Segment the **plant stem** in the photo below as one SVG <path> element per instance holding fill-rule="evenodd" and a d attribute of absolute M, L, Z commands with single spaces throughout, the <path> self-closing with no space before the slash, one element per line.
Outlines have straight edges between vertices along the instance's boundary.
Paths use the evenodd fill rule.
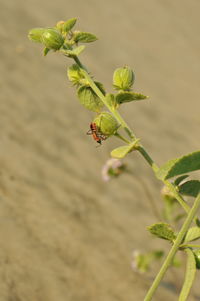
<path fill-rule="evenodd" d="M 84 70 L 88 73 L 89 73 L 86 68 L 81 62 L 77 56 L 75 56 L 74 59 L 77 64 L 80 68 Z"/>
<path fill-rule="evenodd" d="M 139 148 L 138 149 L 138 150 L 140 153 L 148 163 L 150 165 L 154 172 L 156 174 L 159 169 L 159 168 L 155 163 L 153 160 L 146 151 L 142 145 L 141 144 Z"/>
<path fill-rule="evenodd" d="M 189 212 L 185 221 L 181 229 L 174 242 L 174 244 L 171 249 L 159 272 L 156 277 L 153 283 L 145 297 L 144 301 L 148 301 L 152 300 L 152 298 L 155 292 L 163 277 L 171 263 L 185 235 L 199 208 L 200 204 L 200 193 L 195 200 L 193 205 Z"/>
<path fill-rule="evenodd" d="M 180 248 L 200 248 L 200 245 L 192 244 L 182 244 L 181 243 Z"/>
<path fill-rule="evenodd" d="M 131 142 L 117 132 L 114 134 L 114 135 L 120 139 L 128 144 L 132 143 Z"/>
<path fill-rule="evenodd" d="M 136 136 L 135 135 L 121 116 L 119 112 L 107 103 L 106 97 L 103 94 L 94 82 L 87 70 L 84 66 L 80 61 L 78 57 L 74 57 L 74 59 L 77 65 L 81 68 L 84 75 L 93 91 L 97 94 L 104 104 L 113 115 L 116 119 L 121 125 L 131 139 L 133 141 L 137 140 Z M 182 197 L 178 192 L 173 184 L 166 180 L 162 180 L 162 181 L 170 190 L 174 195 L 174 196 L 186 212 L 188 213 L 190 209 L 190 206 L 188 206 Z M 152 168 L 156 177 L 157 177 L 157 172 L 159 168 L 141 144 L 140 144 L 137 149 Z"/>

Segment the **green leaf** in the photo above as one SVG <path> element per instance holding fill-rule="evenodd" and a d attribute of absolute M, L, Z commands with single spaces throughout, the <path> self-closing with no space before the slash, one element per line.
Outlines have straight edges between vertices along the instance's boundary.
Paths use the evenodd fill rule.
<path fill-rule="evenodd" d="M 138 144 L 138 139 L 136 140 L 132 143 L 124 146 L 121 146 L 113 150 L 112 149 L 111 156 L 111 157 L 119 159 L 124 158 L 128 153 L 137 148 Z"/>
<path fill-rule="evenodd" d="M 83 85 L 78 89 L 77 93 L 80 103 L 85 106 L 88 110 L 99 113 L 103 107 L 104 105 L 102 101 L 96 94 L 92 89 L 93 88 L 86 86 L 88 85 Z M 104 95 L 105 95 L 105 92 L 102 84 L 98 82 L 95 82 L 95 83 Z"/>
<path fill-rule="evenodd" d="M 196 152 L 191 153 L 182 157 L 171 160 L 170 160 L 166 163 L 158 170 L 157 175 L 158 178 L 163 180 L 168 179 L 175 176 L 194 171 L 200 169 L 200 151 L 196 151 Z"/>
<path fill-rule="evenodd" d="M 70 19 L 65 22 L 64 23 L 62 26 L 62 30 L 65 32 L 67 32 L 71 30 L 74 26 L 76 23 L 77 19 L 76 18 L 72 18 Z"/>
<path fill-rule="evenodd" d="M 129 152 L 130 150 L 128 145 L 124 145 L 126 146 L 121 146 L 113 150 L 112 149 L 111 156 L 111 157 L 120 159 L 125 157 Z"/>
<path fill-rule="evenodd" d="M 179 176 L 179 177 L 175 179 L 174 184 L 176 186 L 178 186 L 182 181 L 188 177 L 190 176 L 188 175 L 182 175 L 184 176 Z"/>
<path fill-rule="evenodd" d="M 185 276 L 184 283 L 178 300 L 181 301 L 186 301 L 188 296 L 190 292 L 190 290 L 194 281 L 196 270 L 196 264 L 195 255 L 194 255 L 192 250 L 190 249 L 186 249 L 187 256 L 187 260 Z"/>
<path fill-rule="evenodd" d="M 200 238 L 200 227 L 191 227 L 187 232 L 186 237 L 185 235 L 184 243 L 196 240 Z"/>
<path fill-rule="evenodd" d="M 155 235 L 160 238 L 171 241 L 175 241 L 173 240 L 177 237 L 176 236 L 174 232 L 174 231 L 170 225 L 166 223 L 164 223 L 160 222 L 162 223 L 157 223 L 152 225 L 146 228 L 154 235 Z"/>
<path fill-rule="evenodd" d="M 93 42 L 97 40 L 97 37 L 94 35 L 90 33 L 86 32 L 78 32 L 74 34 L 74 38 L 73 38 L 76 44 L 77 43 L 79 42 L 84 43 L 88 43 Z"/>
<path fill-rule="evenodd" d="M 200 191 L 200 181 L 196 180 L 192 180 L 188 181 L 179 186 L 179 193 L 187 196 L 197 197 L 197 196 Z"/>
<path fill-rule="evenodd" d="M 65 50 L 64 52 L 66 55 L 70 57 L 79 56 L 81 52 L 86 48 L 84 47 L 86 46 L 82 45 L 80 46 L 79 46 L 75 48 L 72 50 Z"/>
<path fill-rule="evenodd" d="M 49 48 L 45 47 L 43 51 L 44 56 L 46 56 L 50 50 Z"/>
<path fill-rule="evenodd" d="M 131 92 L 119 92 L 116 96 L 116 101 L 119 105 L 120 104 L 128 102 L 142 100 L 148 98 L 148 96 L 143 95 L 139 93 Z"/>

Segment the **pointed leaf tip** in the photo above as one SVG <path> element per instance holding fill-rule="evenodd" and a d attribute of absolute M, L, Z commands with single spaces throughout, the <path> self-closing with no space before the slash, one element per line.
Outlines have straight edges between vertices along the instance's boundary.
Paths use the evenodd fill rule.
<path fill-rule="evenodd" d="M 74 26 L 76 24 L 77 18 L 72 18 L 70 19 L 65 22 L 64 23 L 62 27 L 64 32 L 67 32 L 71 30 Z"/>

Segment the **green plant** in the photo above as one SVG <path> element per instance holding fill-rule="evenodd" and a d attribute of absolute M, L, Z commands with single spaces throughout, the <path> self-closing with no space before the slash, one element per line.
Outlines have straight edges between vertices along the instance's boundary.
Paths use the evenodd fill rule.
<path fill-rule="evenodd" d="M 157 166 L 133 131 L 128 125 L 119 112 L 120 106 L 129 102 L 133 102 L 143 100 L 148 97 L 133 90 L 133 86 L 135 78 L 134 73 L 130 67 L 126 66 L 116 69 L 113 75 L 113 85 L 116 93 L 106 93 L 102 83 L 94 80 L 87 69 L 80 61 L 79 56 L 86 47 L 82 44 L 93 42 L 97 39 L 95 35 L 87 32 L 77 31 L 73 30 L 77 20 L 73 18 L 65 22 L 61 21 L 51 28 L 35 28 L 29 31 L 29 36 L 30 40 L 40 43 L 44 46 L 44 53 L 45 57 L 50 51 L 60 53 L 74 61 L 67 71 L 69 80 L 75 86 L 80 103 L 88 110 L 95 112 L 94 120 L 91 123 L 89 132 L 100 145 L 104 140 L 115 137 L 123 141 L 123 144 L 111 151 L 111 157 L 118 160 L 121 159 L 135 151 L 139 152 L 152 169 L 157 179 L 163 182 L 165 186 L 163 193 L 165 204 L 165 217 L 170 223 L 177 220 L 181 217 L 174 215 L 175 209 L 178 202 L 185 212 L 185 220 L 180 230 L 177 234 L 171 225 L 165 222 L 160 222 L 150 226 L 148 230 L 159 238 L 167 240 L 172 247 L 153 283 L 143 300 L 147 301 L 151 300 L 166 271 L 175 262 L 174 258 L 178 250 L 187 253 L 187 263 L 186 267 L 185 280 L 179 297 L 179 301 L 183 301 L 187 299 L 193 282 L 196 270 L 200 268 L 200 245 L 191 243 L 200 238 L 200 223 L 197 217 L 197 212 L 200 206 L 200 181 L 194 180 L 186 180 L 188 176 L 187 173 L 200 169 L 200 151 L 193 152 L 182 157 L 170 160 L 161 167 Z M 164 255 L 162 251 L 149 252 L 146 256 L 137 254 L 136 259 L 136 264 L 144 271 L 147 269 L 151 261 L 159 258 Z M 115 168 L 110 165 L 108 169 L 110 176 L 118 176 L 125 167 L 115 161 Z M 191 209 L 184 197 L 189 196 L 195 199 Z M 190 228 L 192 222 L 197 224 Z"/>

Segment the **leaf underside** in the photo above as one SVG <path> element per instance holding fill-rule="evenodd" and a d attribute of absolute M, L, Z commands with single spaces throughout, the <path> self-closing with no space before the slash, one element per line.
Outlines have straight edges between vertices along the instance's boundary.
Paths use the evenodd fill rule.
<path fill-rule="evenodd" d="M 186 237 L 185 235 L 184 243 L 196 240 L 200 238 L 200 227 L 191 227 L 187 232 Z"/>
<path fill-rule="evenodd" d="M 166 163 L 158 170 L 157 175 L 158 178 L 163 180 L 171 178 L 179 175 L 197 170 L 199 170 L 200 168 L 200 151 L 196 151 L 196 152 L 191 153 L 182 157 L 171 160 Z"/>
<path fill-rule="evenodd" d="M 196 180 L 192 180 L 188 181 L 184 183 L 179 186 L 179 193 L 183 195 L 194 197 L 198 197 L 197 196 L 200 191 L 200 181 Z"/>

